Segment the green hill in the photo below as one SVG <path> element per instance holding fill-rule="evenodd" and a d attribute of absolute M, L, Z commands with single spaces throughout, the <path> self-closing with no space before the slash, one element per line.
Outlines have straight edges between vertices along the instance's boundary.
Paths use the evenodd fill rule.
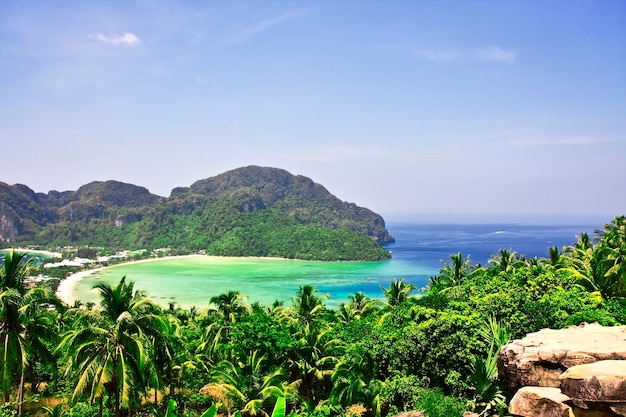
<path fill-rule="evenodd" d="M 176 187 L 168 198 L 153 195 L 144 187 L 113 181 L 88 183 L 75 191 L 36 193 L 26 186 L 0 183 L 0 240 L 4 245 L 27 244 L 46 246 L 95 246 L 113 249 L 130 249 L 166 247 L 189 251 L 205 250 L 209 254 L 231 256 L 263 256 L 325 260 L 373 260 L 386 259 L 391 255 L 380 245 L 392 241 L 381 216 L 366 208 L 342 201 L 328 192 L 323 186 L 306 177 L 294 175 L 282 169 L 254 166 L 237 169 L 193 183 L 190 187 Z"/>

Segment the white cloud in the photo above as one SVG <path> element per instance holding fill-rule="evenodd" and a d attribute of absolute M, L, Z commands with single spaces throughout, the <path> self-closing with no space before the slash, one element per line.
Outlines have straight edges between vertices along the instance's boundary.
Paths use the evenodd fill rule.
<path fill-rule="evenodd" d="M 507 63 L 512 64 L 517 60 L 518 52 L 507 50 L 497 46 L 493 46 L 477 50 L 471 50 L 461 51 L 455 48 L 421 49 L 415 52 L 420 57 L 431 61 L 438 62 L 469 61 L 485 61 Z"/>
<path fill-rule="evenodd" d="M 275 26 L 285 22 L 299 18 L 307 14 L 304 12 L 288 12 L 278 16 L 272 17 L 248 26 L 239 31 L 240 32 L 228 40 L 230 44 L 237 44 L 242 43 L 252 37 L 264 32 Z"/>
<path fill-rule="evenodd" d="M 518 52 L 506 50 L 497 46 L 487 48 L 483 49 L 478 55 L 481 59 L 488 61 L 492 61 L 508 63 L 510 64 L 515 62 L 517 58 Z"/>
<path fill-rule="evenodd" d="M 590 145 L 614 142 L 618 142 L 620 141 L 606 138 L 580 137 L 565 137 L 563 138 L 549 139 L 533 138 L 519 139 L 506 142 L 509 145 L 517 147 L 529 147 L 552 146 L 577 145 Z"/>
<path fill-rule="evenodd" d="M 426 50 L 418 50 L 417 55 L 428 60 L 439 62 L 446 61 L 450 61 L 458 59 L 462 56 L 456 49 L 430 49 Z"/>
<path fill-rule="evenodd" d="M 114 36 L 107 36 L 99 33 L 91 36 L 104 43 L 114 45 L 128 45 L 133 46 L 141 44 L 142 40 L 133 33 L 127 32 L 122 35 Z"/>

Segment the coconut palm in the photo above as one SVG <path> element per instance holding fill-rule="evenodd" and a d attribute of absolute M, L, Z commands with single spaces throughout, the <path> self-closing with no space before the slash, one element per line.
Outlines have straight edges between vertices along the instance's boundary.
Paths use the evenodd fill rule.
<path fill-rule="evenodd" d="M 610 291 L 614 297 L 626 297 L 626 216 L 618 216 L 612 222 L 604 224 L 604 229 L 595 231 L 599 237 L 599 246 L 603 248 L 606 254 L 606 262 L 609 267 L 605 276 L 607 284 L 611 287 Z"/>
<path fill-rule="evenodd" d="M 333 369 L 338 360 L 337 356 L 340 352 L 342 348 L 338 339 L 330 337 L 330 328 L 326 327 L 319 323 L 305 323 L 297 335 L 297 343 L 296 356 L 288 361 L 293 375 L 299 388 L 300 396 L 306 400 L 308 400 L 315 404 L 322 398 L 321 391 L 327 388 L 323 385 L 330 382 L 330 378 Z"/>
<path fill-rule="evenodd" d="M 504 249 L 500 249 L 497 253 L 492 256 L 488 261 L 497 272 L 509 272 L 514 268 L 515 264 L 519 259 L 516 252 L 514 251 Z"/>
<path fill-rule="evenodd" d="M 449 287 L 455 287 L 460 285 L 471 270 L 471 264 L 469 255 L 464 258 L 460 252 L 450 255 L 450 264 L 442 259 L 443 266 L 440 270 L 439 277 Z"/>
<path fill-rule="evenodd" d="M 263 372 L 265 356 L 260 355 L 258 351 L 252 351 L 243 361 L 221 361 L 212 372 L 212 380 L 215 385 L 225 390 L 236 409 L 243 413 L 255 416 L 260 414 L 267 417 L 264 407 L 266 400 L 284 397 L 290 394 L 290 388 L 286 383 L 286 378 L 281 369 L 276 369 L 268 373 Z M 231 412 L 229 400 L 229 416 Z"/>
<path fill-rule="evenodd" d="M 19 378 L 17 395 L 18 415 L 21 415 L 25 377 L 28 367 L 32 367 L 38 358 L 44 359 L 49 363 L 55 362 L 44 341 L 51 339 L 55 334 L 51 329 L 56 325 L 56 317 L 47 307 L 56 303 L 56 299 L 47 288 L 40 287 L 28 288 L 24 281 L 30 274 L 31 266 L 30 259 L 26 259 L 26 254 L 21 254 L 11 251 L 9 255 L 5 256 L 4 265 L 0 272 L 0 344 L 2 350 L 0 360 L 0 385 L 4 394 L 5 402 L 9 402 L 9 392 L 15 376 Z"/>
<path fill-rule="evenodd" d="M 416 287 L 414 284 L 406 283 L 401 279 L 396 279 L 391 282 L 389 288 L 381 287 L 387 300 L 387 304 L 393 307 L 398 305 L 406 301 L 412 291 L 416 289 Z"/>
<path fill-rule="evenodd" d="M 376 415 L 380 415 L 381 402 L 380 393 L 385 383 L 377 378 L 377 364 L 369 351 L 360 345 L 355 345 L 337 364 L 332 374 L 333 388 L 331 395 L 332 400 L 345 406 L 362 403 L 375 412 Z"/>
<path fill-rule="evenodd" d="M 626 219 L 622 216 L 617 218 L 611 223 L 606 223 L 603 230 L 595 231 L 599 236 L 593 245 L 587 235 L 583 233 L 574 245 L 567 248 L 567 252 L 571 258 L 570 265 L 567 269 L 587 290 L 599 293 L 603 298 L 611 298 L 626 297 Z"/>
<path fill-rule="evenodd" d="M 295 298 L 292 301 L 293 309 L 300 320 L 306 323 L 310 323 L 314 318 L 319 316 L 324 310 L 323 300 L 329 297 L 327 294 L 319 296 L 317 294 L 318 289 L 310 285 L 303 285 L 305 286 L 300 286 Z"/>
<path fill-rule="evenodd" d="M 429 279 L 429 286 L 432 288 L 437 288 L 441 291 L 447 291 L 460 286 L 469 273 L 472 267 L 469 255 L 464 258 L 460 252 L 450 255 L 450 262 L 445 261 L 442 259 L 441 261 L 443 265 L 439 272 L 438 276 Z"/>
<path fill-rule="evenodd" d="M 567 257 L 559 250 L 557 246 L 554 246 L 549 248 L 548 254 L 548 258 L 543 260 L 542 264 L 543 263 L 547 268 L 556 270 L 561 269 L 565 267 L 567 263 Z"/>
<path fill-rule="evenodd" d="M 342 322 L 348 322 L 352 320 L 358 320 L 377 309 L 377 300 L 374 300 L 367 296 L 361 291 L 360 291 L 348 296 L 351 302 L 347 304 L 341 303 L 336 314 Z"/>
<path fill-rule="evenodd" d="M 119 417 L 122 403 L 130 404 L 138 395 L 145 384 L 144 377 L 148 372 L 150 337 L 164 327 L 161 318 L 156 312 L 156 307 L 152 301 L 145 299 L 143 293 L 134 291 L 134 282 L 126 283 L 125 275 L 115 287 L 103 282 L 93 287 L 100 292 L 100 308 L 97 314 L 86 314 L 85 318 L 89 325 L 75 328 L 65 333 L 57 350 L 66 354 L 68 359 L 67 376 L 76 376 L 76 385 L 71 400 L 75 400 L 86 393 L 91 402 L 99 399 L 101 416 L 104 396 L 108 394 L 113 400 L 115 417 Z"/>
<path fill-rule="evenodd" d="M 226 322 L 234 323 L 243 315 L 250 312 L 250 306 L 245 303 L 245 298 L 238 291 L 230 290 L 226 292 L 210 298 L 210 303 L 215 304 L 217 308 L 217 311 Z"/>

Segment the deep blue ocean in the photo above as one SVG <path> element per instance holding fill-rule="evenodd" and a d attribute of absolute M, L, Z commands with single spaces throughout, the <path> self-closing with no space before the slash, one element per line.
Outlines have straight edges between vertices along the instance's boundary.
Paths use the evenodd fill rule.
<path fill-rule="evenodd" d="M 347 280 L 342 279 L 343 285 L 318 285 L 322 292 L 327 292 L 340 299 L 357 291 L 362 291 L 371 296 L 381 295 L 380 285 L 387 287 L 393 279 L 400 279 L 413 284 L 420 290 L 426 286 L 430 277 L 437 275 L 442 265 L 442 260 L 449 261 L 450 255 L 461 252 L 464 257 L 469 255 L 472 265 L 487 265 L 489 259 L 501 249 L 506 249 L 528 257 L 547 257 L 549 248 L 555 246 L 561 249 L 576 242 L 576 236 L 584 232 L 594 237 L 594 230 L 601 229 L 603 224 L 579 222 L 575 224 L 565 224 L 555 225 L 518 223 L 470 224 L 452 224 L 388 223 L 387 228 L 396 241 L 385 246 L 392 254 L 392 261 L 378 269 L 370 269 L 366 280 L 363 274 L 360 281 L 349 284 Z"/>
<path fill-rule="evenodd" d="M 391 223 L 386 226 L 397 242 L 385 246 L 396 259 L 410 259 L 419 263 L 435 266 L 441 266 L 441 259 L 449 260 L 449 256 L 458 252 L 470 256 L 472 263 L 486 264 L 489 258 L 501 249 L 512 250 L 528 258 L 548 256 L 548 249 L 555 246 L 559 248 L 576 243 L 576 236 L 584 232 L 592 236 L 594 230 L 603 228 L 601 224 L 551 225 L 511 224 L 433 224 Z"/>

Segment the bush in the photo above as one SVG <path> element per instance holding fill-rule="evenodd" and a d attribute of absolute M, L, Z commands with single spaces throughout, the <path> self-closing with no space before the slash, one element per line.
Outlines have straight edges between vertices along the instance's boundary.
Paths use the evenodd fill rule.
<path fill-rule="evenodd" d="M 406 411 L 415 410 L 422 411 L 426 417 L 461 417 L 467 409 L 467 403 L 462 399 L 446 396 L 441 390 L 437 389 L 424 388 L 422 380 L 413 375 L 406 377 L 396 377 L 389 379 L 381 394 L 382 400 L 389 415 L 395 415 Z"/>

